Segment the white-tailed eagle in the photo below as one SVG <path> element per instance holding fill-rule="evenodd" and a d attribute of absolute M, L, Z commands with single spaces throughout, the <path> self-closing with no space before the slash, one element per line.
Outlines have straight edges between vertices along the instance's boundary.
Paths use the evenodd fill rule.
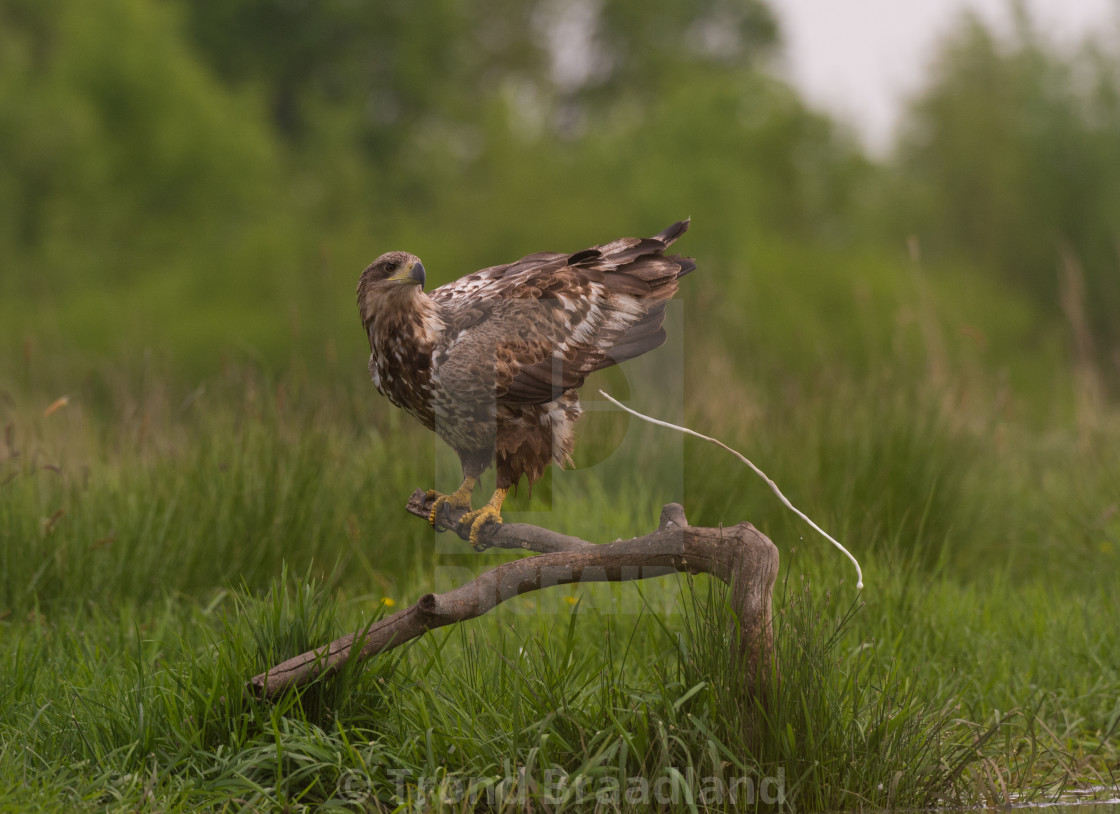
<path fill-rule="evenodd" d="M 398 250 L 381 255 L 362 272 L 357 289 L 358 308 L 371 350 L 369 372 L 378 391 L 436 433 L 459 454 L 464 480 L 452 494 L 428 493 L 435 500 L 429 519 L 434 527 L 441 504 L 470 510 L 473 488 L 492 461 L 496 468 L 496 492 L 481 509 L 464 514 L 459 523 L 469 524 L 469 540 L 477 546 L 480 530 L 488 521 L 501 522 L 500 510 L 507 491 L 525 475 L 530 485 L 540 478 L 548 462 L 569 463 L 580 409 L 577 391 L 589 374 L 654 349 L 666 340 L 662 325 L 666 303 L 677 291 L 679 278 L 696 268 L 692 259 L 664 253 L 688 228 L 688 220 L 678 222 L 649 239 L 625 238 L 571 254 L 539 252 L 509 264 L 485 268 L 425 294 L 425 269 L 418 257 Z"/>

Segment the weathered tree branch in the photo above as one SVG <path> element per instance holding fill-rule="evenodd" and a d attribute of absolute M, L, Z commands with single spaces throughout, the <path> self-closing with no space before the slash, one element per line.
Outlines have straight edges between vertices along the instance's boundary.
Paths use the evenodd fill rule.
<path fill-rule="evenodd" d="M 265 698 L 276 697 L 290 687 L 304 685 L 319 676 L 335 674 L 351 657 L 363 660 L 399 646 L 436 628 L 478 617 L 510 598 L 547 587 L 573 583 L 643 579 L 681 572 L 710 574 L 731 586 L 733 607 L 740 623 L 736 651 L 748 676 L 748 690 L 753 694 L 760 692 L 768 675 L 772 649 L 771 594 L 778 570 L 778 551 L 770 540 L 746 521 L 727 528 L 690 527 L 679 503 L 664 506 L 658 529 L 642 537 L 598 545 L 527 524 L 488 525 L 482 534 L 483 545 L 545 553 L 501 564 L 468 583 L 442 594 L 428 593 L 411 606 L 372 624 L 357 642 L 353 634 L 283 662 L 250 680 L 249 689 Z M 410 499 L 407 511 L 426 518 L 431 505 L 419 489 Z M 467 538 L 466 531 L 455 528 L 460 512 L 439 517 L 440 523 Z"/>
<path fill-rule="evenodd" d="M 499 525 L 489 524 L 481 531 L 479 549 L 494 548 L 528 550 L 543 553 L 581 550 L 600 547 L 597 544 L 532 525 L 516 523 L 503 523 Z M 453 509 L 445 502 L 437 519 L 440 528 L 456 532 L 465 541 L 469 540 L 469 529 L 458 527 L 458 520 L 468 510 L 464 509 Z M 424 490 L 417 489 L 409 499 L 406 509 L 409 513 L 425 519 L 429 517 L 431 504 Z"/>

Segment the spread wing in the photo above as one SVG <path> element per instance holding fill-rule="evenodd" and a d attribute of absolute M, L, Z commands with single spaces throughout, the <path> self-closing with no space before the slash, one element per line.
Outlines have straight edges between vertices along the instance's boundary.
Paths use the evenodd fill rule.
<path fill-rule="evenodd" d="M 555 400 L 564 391 L 581 386 L 590 373 L 644 353 L 664 343 L 664 306 L 677 290 L 677 278 L 696 267 L 690 259 L 663 255 L 667 247 L 688 228 L 685 220 L 648 239 L 626 238 L 574 254 L 536 253 L 511 264 L 484 269 L 433 291 L 430 296 L 442 305 L 448 341 L 435 361 L 440 384 L 459 401 L 493 401 L 509 404 L 536 404 Z"/>

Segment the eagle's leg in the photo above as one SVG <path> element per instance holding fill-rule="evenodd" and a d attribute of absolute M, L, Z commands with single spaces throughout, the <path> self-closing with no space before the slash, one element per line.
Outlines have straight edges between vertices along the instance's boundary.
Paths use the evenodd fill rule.
<path fill-rule="evenodd" d="M 481 550 L 479 539 L 482 528 L 490 521 L 501 525 L 502 521 L 500 512 L 508 489 L 499 487 L 495 491 L 489 501 L 481 508 L 464 514 L 459 521 L 460 525 L 466 524 L 470 527 L 469 541 L 476 550 Z"/>
<path fill-rule="evenodd" d="M 453 509 L 471 509 L 471 496 L 479 478 L 466 474 L 462 483 L 459 488 L 452 493 L 447 495 L 440 493 L 433 489 L 427 491 L 426 496 L 429 500 L 433 500 L 428 519 L 433 528 L 437 528 L 437 518 L 441 508 L 445 503 Z"/>

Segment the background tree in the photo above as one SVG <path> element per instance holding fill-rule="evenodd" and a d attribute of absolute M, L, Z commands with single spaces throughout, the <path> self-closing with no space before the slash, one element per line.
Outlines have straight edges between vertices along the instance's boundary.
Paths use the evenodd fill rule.
<path fill-rule="evenodd" d="M 1120 266 L 1120 61 L 1115 53 L 1088 42 L 1066 53 L 1049 44 L 1021 12 L 1016 28 L 1004 42 L 976 18 L 966 18 L 942 48 L 928 88 L 916 98 L 894 167 L 905 185 L 898 202 L 907 215 L 903 228 L 919 237 L 932 256 L 960 256 L 1033 298 L 1042 312 L 1058 317 L 1064 263 L 1074 262 L 1084 276 L 1086 309 L 1096 341 L 1096 361 L 1110 371 L 1115 385 L 1120 379 Z"/>

